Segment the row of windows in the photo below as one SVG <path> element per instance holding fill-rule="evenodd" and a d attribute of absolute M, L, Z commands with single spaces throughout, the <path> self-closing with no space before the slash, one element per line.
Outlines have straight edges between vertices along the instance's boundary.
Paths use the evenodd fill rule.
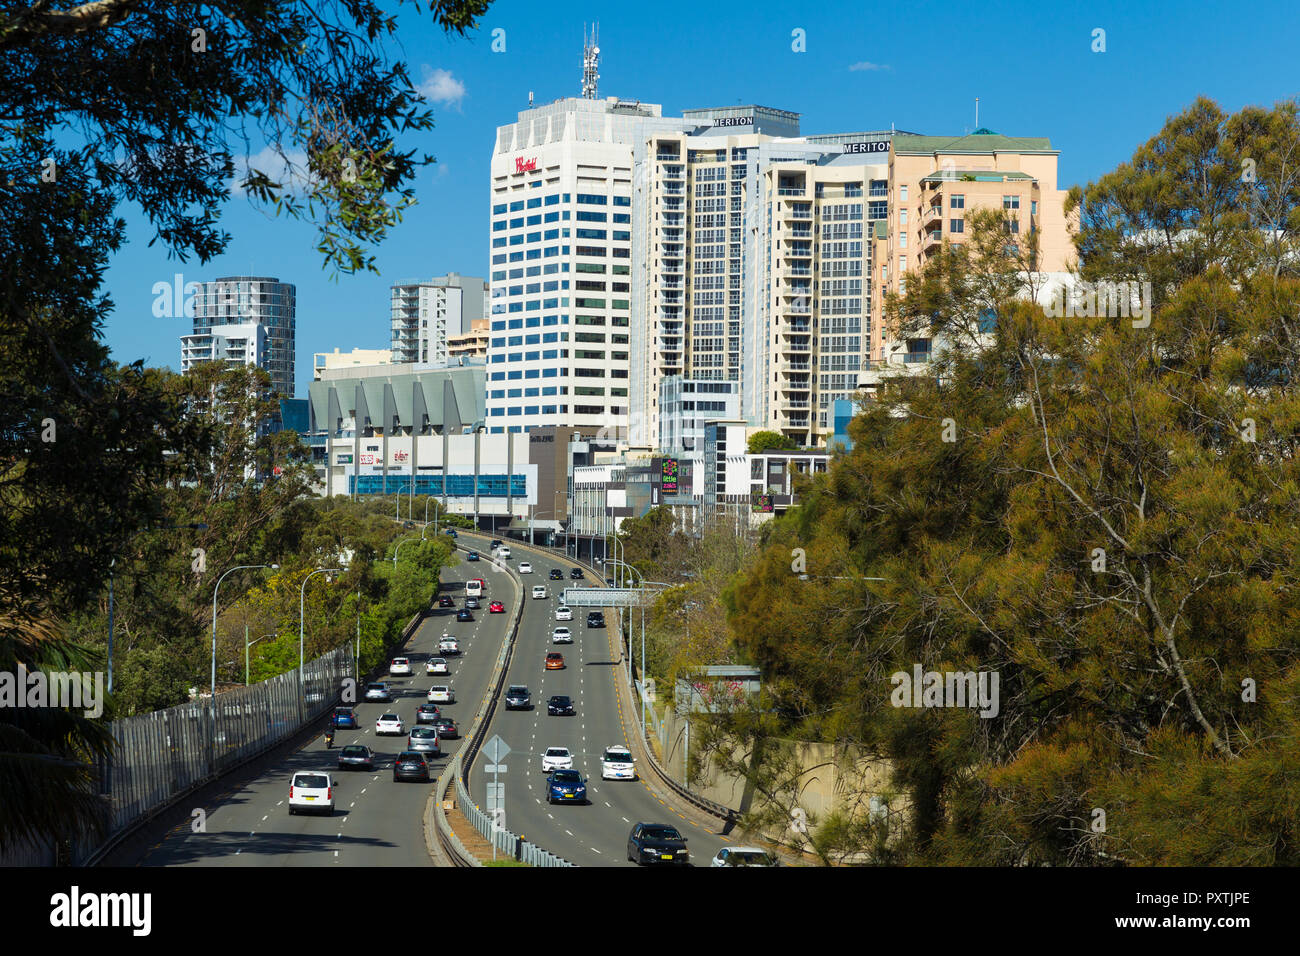
<path fill-rule="evenodd" d="M 414 475 L 414 492 L 423 495 L 445 495 L 453 497 L 473 497 L 476 491 L 480 496 L 493 497 L 507 497 L 507 488 L 512 496 L 524 496 L 527 492 L 527 479 L 526 475 L 481 474 L 477 476 L 477 486 L 474 475 L 453 475 Z M 392 474 L 350 475 L 349 482 L 353 494 L 408 493 L 412 492 L 412 476 Z"/>

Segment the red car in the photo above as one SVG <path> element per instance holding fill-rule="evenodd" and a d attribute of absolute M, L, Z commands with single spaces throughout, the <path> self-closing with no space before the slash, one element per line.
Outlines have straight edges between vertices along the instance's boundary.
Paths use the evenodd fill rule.
<path fill-rule="evenodd" d="M 492 601 L 489 606 L 489 613 L 505 613 L 505 608 L 502 602 L 498 601 Z"/>

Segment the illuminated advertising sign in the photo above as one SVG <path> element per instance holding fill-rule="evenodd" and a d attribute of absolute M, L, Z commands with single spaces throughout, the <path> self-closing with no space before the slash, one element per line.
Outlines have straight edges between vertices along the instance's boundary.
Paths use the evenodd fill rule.
<path fill-rule="evenodd" d="M 359 463 L 362 465 L 371 465 L 375 464 L 375 455 L 364 453 L 360 455 Z"/>
<path fill-rule="evenodd" d="M 516 173 L 521 173 L 535 171 L 537 162 L 536 158 L 526 160 L 518 156 L 515 161 L 516 165 Z"/>
<path fill-rule="evenodd" d="M 662 478 L 661 483 L 662 491 L 666 494 L 673 494 L 678 492 L 678 473 L 679 463 L 677 459 L 673 458 L 664 458 L 662 461 Z"/>
<path fill-rule="evenodd" d="M 844 143 L 844 153 L 888 153 L 890 146 L 890 140 L 875 140 L 871 141 L 848 143 Z"/>
<path fill-rule="evenodd" d="M 753 497 L 752 506 L 752 511 L 756 513 L 770 513 L 774 511 L 774 502 L 773 495 L 769 494 L 758 494 Z"/>

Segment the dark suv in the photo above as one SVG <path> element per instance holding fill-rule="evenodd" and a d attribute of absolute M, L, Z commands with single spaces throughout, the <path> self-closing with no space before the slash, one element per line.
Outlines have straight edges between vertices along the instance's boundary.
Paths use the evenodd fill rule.
<path fill-rule="evenodd" d="M 584 579 L 584 573 L 581 568 L 575 567 L 570 569 L 570 579 Z"/>
<path fill-rule="evenodd" d="M 595 611 L 588 614 L 586 623 L 588 627 L 597 628 L 605 628 L 605 622 L 603 612 Z"/>
<path fill-rule="evenodd" d="M 548 701 L 547 707 L 548 715 L 553 716 L 573 716 L 575 712 L 573 706 L 571 698 L 565 695 L 553 695 Z"/>
<path fill-rule="evenodd" d="M 523 685 L 511 685 L 508 689 L 505 696 L 506 710 L 525 709 L 531 709 L 531 694 L 527 687 Z"/>
<path fill-rule="evenodd" d="M 550 580 L 563 580 L 563 572 L 559 569 L 551 569 L 548 576 Z"/>
<path fill-rule="evenodd" d="M 395 758 L 393 768 L 393 781 L 418 780 L 426 782 L 430 779 L 428 762 L 423 754 L 412 751 L 403 751 Z"/>

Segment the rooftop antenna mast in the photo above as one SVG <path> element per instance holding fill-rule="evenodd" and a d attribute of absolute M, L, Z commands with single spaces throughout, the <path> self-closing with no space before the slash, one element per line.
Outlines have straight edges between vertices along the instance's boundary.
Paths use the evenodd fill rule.
<path fill-rule="evenodd" d="M 975 129 L 981 128 L 979 126 L 978 112 L 979 114 L 979 99 L 977 96 L 975 99 Z"/>
<path fill-rule="evenodd" d="M 600 51 L 598 45 L 598 23 L 593 23 L 590 38 L 588 41 L 587 27 L 584 23 L 584 43 L 582 97 L 588 99 L 596 99 L 599 75 L 597 71 Z"/>

